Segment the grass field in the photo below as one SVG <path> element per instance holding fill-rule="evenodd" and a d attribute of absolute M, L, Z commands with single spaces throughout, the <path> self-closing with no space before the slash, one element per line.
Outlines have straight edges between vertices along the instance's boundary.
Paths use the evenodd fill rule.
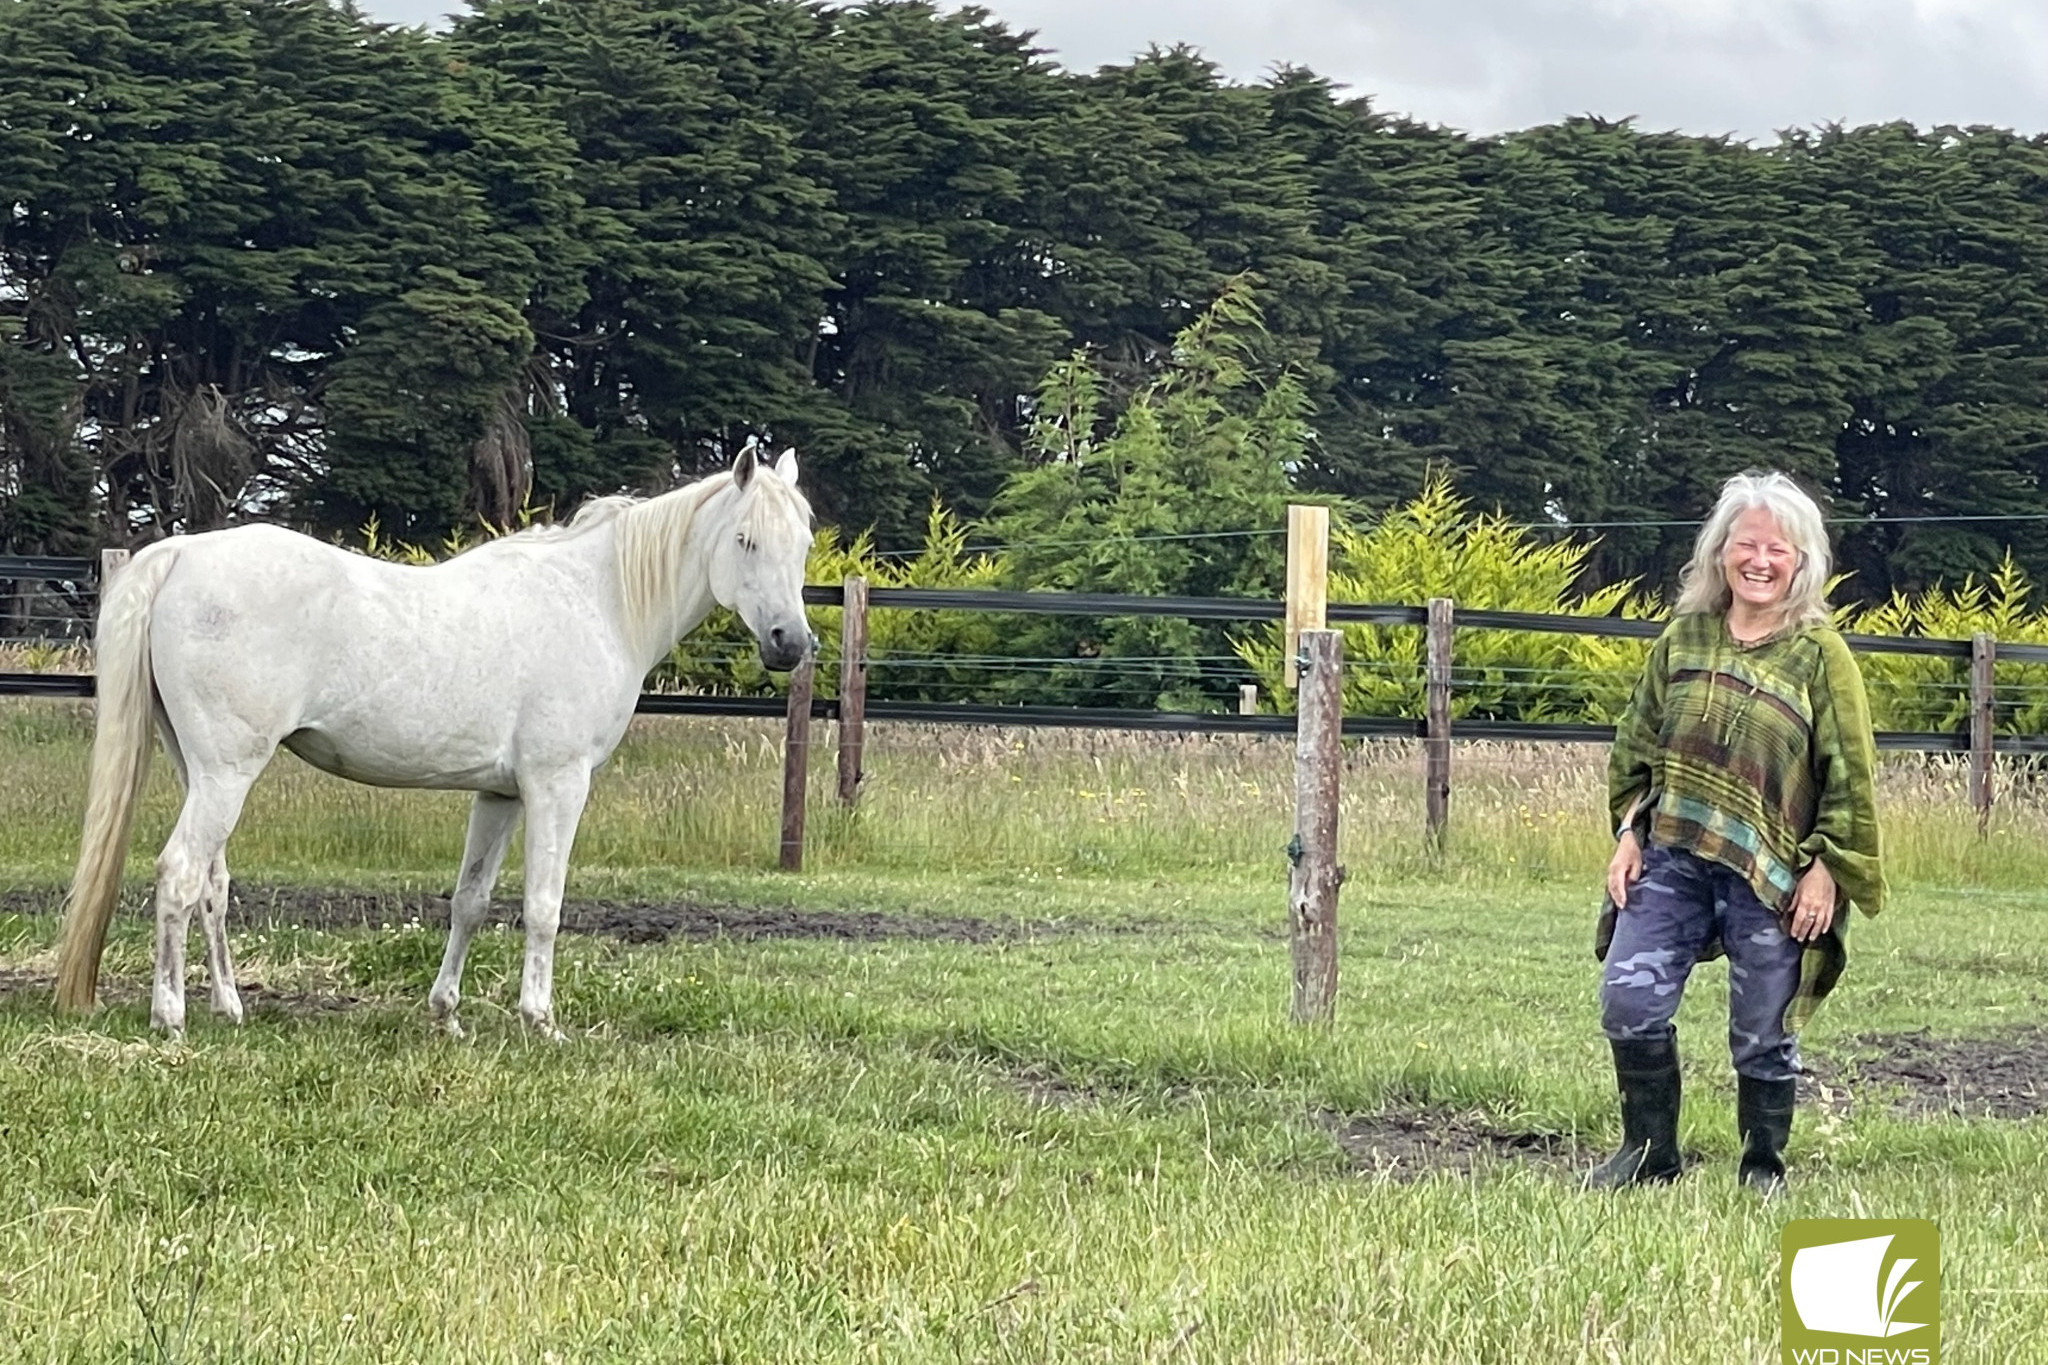
<path fill-rule="evenodd" d="M 1396 746 L 1359 752 L 1347 777 L 1340 1019 L 1327 1033 L 1288 1026 L 1283 900 L 1292 757 L 1286 744 L 877 728 L 860 813 L 814 807 L 808 872 L 772 872 L 778 763 L 772 729 L 740 723 L 643 722 L 598 785 L 570 883 L 578 904 L 689 905 L 726 936 L 564 936 L 556 996 L 571 1043 L 540 1044 L 516 1025 L 517 932 L 487 932 L 471 959 L 466 1042 L 434 1036 L 423 1005 L 441 935 L 410 920 L 449 884 L 461 837 L 461 798 L 352 789 L 280 759 L 230 851 L 245 890 L 235 938 L 254 1017 L 238 1031 L 196 1014 L 184 1046 L 157 1044 L 146 1031 L 146 925 L 121 919 L 106 965 L 111 1005 L 87 1022 L 48 1011 L 52 904 L 69 869 L 89 722 L 68 702 L 19 702 L 0 715 L 0 1359 L 31 1361 L 1776 1361 L 1778 1232 L 1791 1217 L 1935 1217 L 1944 1233 L 1943 1340 L 1949 1362 L 2048 1359 L 2048 1130 L 2039 1118 L 1989 1117 L 1969 1067 L 1922 1085 L 1884 1064 L 1901 1046 L 1983 1045 L 1985 1058 L 2039 1057 L 2048 1025 L 2048 815 L 2021 790 L 1980 843 L 1951 768 L 1900 767 L 1886 777 L 1897 903 L 1855 930 L 1850 974 L 1804 1040 L 1825 1089 L 1798 1119 L 1792 1195 L 1765 1207 L 1736 1191 L 1722 966 L 1702 967 L 1681 1017 L 1692 1173 L 1673 1188 L 1588 1198 L 1571 1175 L 1614 1135 L 1612 1081 L 1596 1026 L 1589 895 L 1604 857 L 1596 751 L 1460 749 L 1450 848 L 1439 864 L 1423 855 L 1416 756 Z M 311 929 L 263 908 L 312 906 L 349 888 L 389 929 Z M 134 903 L 175 798 L 160 774 L 136 840 Z"/>

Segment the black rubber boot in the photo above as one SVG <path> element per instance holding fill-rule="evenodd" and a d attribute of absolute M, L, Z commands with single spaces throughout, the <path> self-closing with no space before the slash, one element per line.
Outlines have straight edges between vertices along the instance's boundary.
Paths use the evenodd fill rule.
<path fill-rule="evenodd" d="M 1782 1156 L 1792 1130 L 1796 1084 L 1794 1079 L 1764 1080 L 1738 1075 L 1738 1129 L 1743 1145 L 1738 1174 L 1740 1182 L 1766 1196 L 1782 1192 L 1786 1185 L 1786 1168 Z"/>
<path fill-rule="evenodd" d="M 1681 1079 L 1674 1035 L 1658 1039 L 1610 1040 L 1621 1099 L 1623 1133 L 1620 1148 L 1612 1157 L 1586 1174 L 1583 1185 L 1590 1190 L 1610 1190 L 1636 1184 L 1663 1183 L 1676 1179 L 1683 1165 L 1676 1137 L 1681 1104 Z"/>

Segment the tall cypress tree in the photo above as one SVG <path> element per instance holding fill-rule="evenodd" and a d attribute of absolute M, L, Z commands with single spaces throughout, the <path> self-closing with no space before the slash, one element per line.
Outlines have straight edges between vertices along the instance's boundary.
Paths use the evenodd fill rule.
<path fill-rule="evenodd" d="M 14 103 L 0 150 L 14 201 L 0 253 L 23 312 L 6 368 L 15 392 L 25 394 L 21 353 L 40 357 L 40 381 L 56 403 L 64 386 L 53 356 L 68 357 L 73 401 L 82 419 L 66 437 L 105 497 L 101 536 L 116 540 L 205 527 L 251 507 L 318 517 L 336 501 L 318 485 L 337 474 L 353 488 L 348 507 L 413 497 L 417 471 L 405 470 L 381 501 L 371 495 L 378 476 L 351 441 L 378 384 L 344 385 L 338 402 L 325 401 L 329 364 L 422 286 L 478 294 L 481 310 L 531 290 L 536 254 L 520 246 L 519 203 L 474 103 L 461 104 L 437 42 L 415 32 L 374 28 L 317 0 L 267 0 L 243 6 L 204 0 L 27 0 L 0 14 L 0 60 Z M 464 502 L 470 471 L 453 468 L 454 487 L 430 499 L 432 529 L 444 529 Z M 416 359 L 392 351 L 385 379 L 401 379 Z M 520 127 L 519 114 L 493 117 L 494 127 Z M 474 442 L 480 427 L 444 437 Z M 33 429 L 54 430 L 47 407 Z"/>
<path fill-rule="evenodd" d="M 1991 571 L 2009 544 L 2037 580 L 2048 568 L 2048 491 L 2048 414 L 2042 403 L 2048 368 L 2048 145 L 1995 130 L 1928 129 L 1894 124 L 1850 130 L 1834 128 L 1794 139 L 1818 196 L 1848 207 L 1871 261 L 1861 282 L 1868 366 L 1836 445 L 1844 491 L 1865 511 L 1889 519 L 1850 537 L 1846 550 L 1861 591 L 1872 596 Z"/>
<path fill-rule="evenodd" d="M 1330 83 L 1306 70 L 1290 69 L 1273 78 L 1269 98 L 1272 136 L 1299 158 L 1312 186 L 1315 235 L 1335 277 L 1319 332 L 1319 366 L 1308 374 L 1316 438 L 1304 452 L 1303 482 L 1382 506 L 1404 501 L 1422 486 L 1430 462 L 1450 460 L 1435 415 L 1448 396 L 1443 346 L 1483 325 L 1473 305 L 1480 281 L 1498 270 L 1495 248 L 1481 246 L 1469 231 L 1479 212 L 1478 197 L 1460 171 L 1472 144 L 1454 132 L 1379 114 L 1364 96 L 1339 102 Z"/>
<path fill-rule="evenodd" d="M 557 120 L 573 149 L 570 186 L 578 201 L 569 255 L 580 278 L 534 298 L 528 311 L 566 420 L 536 423 L 536 479 L 544 494 L 561 498 L 690 476 L 720 466 L 749 431 L 786 422 L 806 409 L 803 340 L 814 332 L 828 278 L 821 256 L 840 225 L 827 191 L 806 169 L 794 112 L 817 27 L 799 5 L 751 0 L 600 0 L 568 6 L 532 0 L 491 0 L 458 25 L 448 42 L 461 60 L 491 69 L 508 99 L 526 103 Z"/>
<path fill-rule="evenodd" d="M 1029 393 L 1067 344 L 1068 328 L 1052 313 L 1064 243 L 1046 208 L 1073 93 L 1023 38 L 973 8 L 949 13 L 924 0 L 887 0 L 830 12 L 830 32 L 810 70 L 804 144 L 815 172 L 831 188 L 848 229 L 829 255 L 833 280 L 810 364 L 812 377 L 832 403 L 819 405 L 809 425 L 824 476 L 841 480 L 840 508 L 894 541 L 915 531 L 933 494 L 971 513 L 984 509 L 1018 459 Z"/>

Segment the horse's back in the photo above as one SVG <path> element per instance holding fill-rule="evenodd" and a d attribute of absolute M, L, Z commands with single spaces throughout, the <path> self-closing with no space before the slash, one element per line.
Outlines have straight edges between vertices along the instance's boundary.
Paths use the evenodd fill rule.
<path fill-rule="evenodd" d="M 523 754 L 546 742 L 570 754 L 623 725 L 600 715 L 585 728 L 578 713 L 620 709 L 600 625 L 576 598 L 575 577 L 547 570 L 540 557 L 514 549 L 424 568 L 374 560 L 277 527 L 253 525 L 164 542 L 178 558 L 159 593 L 152 621 L 152 655 L 160 694 L 174 729 L 228 758 L 238 744 L 252 753 L 282 742 L 324 770 L 375 784 L 504 789 Z M 523 745 L 534 712 L 545 714 L 544 733 Z M 637 678 L 628 678 L 622 706 L 629 715 Z"/>
<path fill-rule="evenodd" d="M 177 558 L 157 598 L 153 615 L 153 651 L 159 670 L 178 667 L 184 657 L 198 657 L 265 674 L 286 672 L 318 677 L 347 666 L 369 635 L 386 635 L 403 624 L 403 613 L 392 613 L 383 605 L 404 595 L 396 579 L 407 571 L 274 526 L 252 525 L 164 541 L 151 551 L 174 553 Z"/>
<path fill-rule="evenodd" d="M 220 608 L 261 612 L 266 618 L 277 602 L 316 606 L 306 598 L 309 593 L 338 603 L 393 589 L 397 578 L 417 570 L 353 553 L 285 528 L 264 524 L 249 525 L 173 538 L 152 546 L 145 553 L 173 553 L 178 559 L 159 599 L 159 611 L 182 601 L 205 602 Z"/>

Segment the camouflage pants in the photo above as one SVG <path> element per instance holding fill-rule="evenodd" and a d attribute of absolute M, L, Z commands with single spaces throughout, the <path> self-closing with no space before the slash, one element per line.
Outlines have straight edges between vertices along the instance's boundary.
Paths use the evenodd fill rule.
<path fill-rule="evenodd" d="M 1736 1072 L 1757 1080 L 1783 1080 L 1798 1073 L 1796 1039 L 1785 1031 L 1782 1017 L 1799 984 L 1802 946 L 1784 931 L 1776 913 L 1759 901 L 1740 874 L 1681 850 L 1653 846 L 1645 853 L 1643 873 L 1616 920 L 1614 937 L 1605 961 L 1601 992 L 1603 1029 L 1610 1040 L 1668 1037 L 1690 972 L 1716 931 L 1729 959 L 1729 1045 Z"/>

